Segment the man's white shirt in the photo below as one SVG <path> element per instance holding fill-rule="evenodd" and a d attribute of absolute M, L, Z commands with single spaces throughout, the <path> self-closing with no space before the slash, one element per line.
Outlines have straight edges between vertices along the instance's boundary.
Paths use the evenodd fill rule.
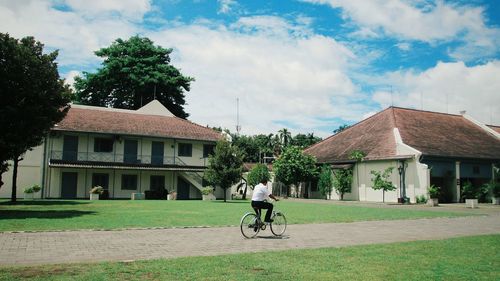
<path fill-rule="evenodd" d="M 259 184 L 255 186 L 252 197 L 252 201 L 263 201 L 268 198 L 271 193 L 267 188 L 267 186 L 261 183 L 259 183 Z"/>

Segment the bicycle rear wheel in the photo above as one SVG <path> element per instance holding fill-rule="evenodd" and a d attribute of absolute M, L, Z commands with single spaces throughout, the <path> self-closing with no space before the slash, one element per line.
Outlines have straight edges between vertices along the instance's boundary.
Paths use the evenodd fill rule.
<path fill-rule="evenodd" d="M 276 236 L 281 236 L 285 232 L 287 225 L 286 219 L 283 213 L 277 212 L 273 217 L 273 221 L 270 225 L 271 232 Z"/>
<path fill-rule="evenodd" d="M 251 238 L 255 237 L 258 233 L 260 229 L 258 222 L 257 216 L 255 214 L 251 213 L 246 213 L 242 218 L 240 224 L 240 229 L 243 236 L 247 238 Z"/>

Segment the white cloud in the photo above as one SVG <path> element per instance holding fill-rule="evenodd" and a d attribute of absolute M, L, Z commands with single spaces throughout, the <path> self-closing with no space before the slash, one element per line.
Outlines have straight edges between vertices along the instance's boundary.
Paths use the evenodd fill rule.
<path fill-rule="evenodd" d="M 100 48 L 108 45 L 117 38 L 126 38 L 139 32 L 141 30 L 125 16 L 121 16 L 123 11 L 128 16 L 132 16 L 132 11 L 120 6 L 115 2 L 104 1 L 105 5 L 100 7 L 96 1 L 90 1 L 88 7 L 83 11 L 77 6 L 72 6 L 77 10 L 57 10 L 51 1 L 24 1 L 2 2 L 0 6 L 0 17 L 2 21 L 0 32 L 7 32 L 12 36 L 18 38 L 26 36 L 34 36 L 36 40 L 43 42 L 48 49 L 60 49 L 58 60 L 60 65 L 78 65 L 82 66 L 94 65 L 100 60 L 92 53 Z M 110 18 L 105 12 L 115 11 L 116 16 Z M 93 14 L 93 18 L 88 18 L 89 14 Z M 141 10 L 138 15 L 143 14 Z"/>
<path fill-rule="evenodd" d="M 88 0 L 84 1 L 78 0 L 65 0 L 66 4 L 71 7 L 73 11 L 86 17 L 93 18 L 104 16 L 108 17 L 117 14 L 118 16 L 133 20 L 141 20 L 146 12 L 151 11 L 151 5 L 150 0 Z"/>
<path fill-rule="evenodd" d="M 218 0 L 219 6 L 218 14 L 219 13 L 226 14 L 230 12 L 232 8 L 236 3 L 236 1 L 232 0 Z"/>
<path fill-rule="evenodd" d="M 81 75 L 80 71 L 75 70 L 71 70 L 73 71 L 70 71 L 64 75 L 65 83 L 71 87 L 73 87 L 74 81 L 75 81 L 75 77 Z"/>
<path fill-rule="evenodd" d="M 411 49 L 411 45 L 409 43 L 405 42 L 399 42 L 401 43 L 397 43 L 396 46 L 397 47 L 401 50 L 404 51 L 409 51 Z"/>
<path fill-rule="evenodd" d="M 382 83 L 393 85 L 393 97 L 388 89 L 375 92 L 372 99 L 383 107 L 391 106 L 391 99 L 395 106 L 400 106 L 454 114 L 458 114 L 465 109 L 469 115 L 484 123 L 500 125 L 500 78 L 500 61 L 496 60 L 482 65 L 467 67 L 463 62 L 451 63 L 439 62 L 436 66 L 423 72 L 403 71 L 392 72 L 379 78 Z"/>
<path fill-rule="evenodd" d="M 251 17 L 242 19 L 230 26 L 220 25 L 210 28 L 205 25 L 188 25 L 172 27 L 156 33 L 149 34 L 151 39 L 165 47 L 175 47 L 173 63 L 182 69 L 183 74 L 195 76 L 196 80 L 192 85 L 192 90 L 187 96 L 187 111 L 191 113 L 191 119 L 198 123 L 226 127 L 234 131 L 236 120 L 236 97 L 240 98 L 240 121 L 244 134 L 267 133 L 274 133 L 283 126 L 283 122 L 296 125 L 294 132 L 312 132 L 314 128 L 327 125 L 321 118 L 332 118 L 339 117 L 350 120 L 356 120 L 367 111 L 366 107 L 352 105 L 352 99 L 359 96 L 359 90 L 346 73 L 349 69 L 351 60 L 357 60 L 356 56 L 345 46 L 331 38 L 313 34 L 304 26 L 294 24 L 277 17 Z M 314 132 L 324 136 L 332 132 Z"/>
<path fill-rule="evenodd" d="M 485 51 L 489 55 L 497 54 L 500 44 L 500 29 L 487 26 L 483 13 L 484 9 L 480 7 L 447 3 L 442 1 L 437 1 L 433 4 L 428 2 L 416 1 L 392 0 L 388 1 L 384 0 L 358 1 L 354 0 L 303 0 L 310 3 L 327 4 L 334 8 L 342 8 L 344 19 L 349 19 L 359 26 L 359 30 L 355 32 L 356 36 L 369 37 L 375 37 L 374 33 L 380 33 L 408 40 L 417 40 L 432 43 L 439 41 L 459 41 L 465 44 L 458 48 L 450 50 L 450 55 L 456 59 L 465 60 L 477 58 L 479 53 L 484 57 Z"/>

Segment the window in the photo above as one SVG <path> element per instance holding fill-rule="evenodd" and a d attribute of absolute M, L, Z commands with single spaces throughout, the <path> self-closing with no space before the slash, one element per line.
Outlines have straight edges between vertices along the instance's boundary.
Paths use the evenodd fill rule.
<path fill-rule="evenodd" d="M 113 150 L 113 140 L 108 138 L 95 138 L 94 143 L 94 152 L 112 152 Z"/>
<path fill-rule="evenodd" d="M 213 154 L 215 146 L 216 145 L 208 144 L 204 144 L 203 147 L 203 157 L 206 158 L 210 155 Z"/>
<path fill-rule="evenodd" d="M 178 148 L 179 148 L 178 152 L 178 156 L 191 157 L 192 155 L 192 144 L 184 143 L 179 143 Z"/>
<path fill-rule="evenodd" d="M 122 175 L 122 190 L 136 190 L 137 188 L 137 175 Z"/>
<path fill-rule="evenodd" d="M 480 174 L 480 167 L 478 166 L 473 166 L 473 174 L 478 175 Z"/>

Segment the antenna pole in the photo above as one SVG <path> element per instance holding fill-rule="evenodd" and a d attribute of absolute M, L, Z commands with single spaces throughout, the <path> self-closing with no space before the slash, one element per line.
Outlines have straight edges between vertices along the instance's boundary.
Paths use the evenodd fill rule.
<path fill-rule="evenodd" d="M 237 103 L 237 122 L 236 127 L 237 135 L 239 135 L 241 128 L 240 124 L 239 123 L 239 98 L 236 99 Z"/>

